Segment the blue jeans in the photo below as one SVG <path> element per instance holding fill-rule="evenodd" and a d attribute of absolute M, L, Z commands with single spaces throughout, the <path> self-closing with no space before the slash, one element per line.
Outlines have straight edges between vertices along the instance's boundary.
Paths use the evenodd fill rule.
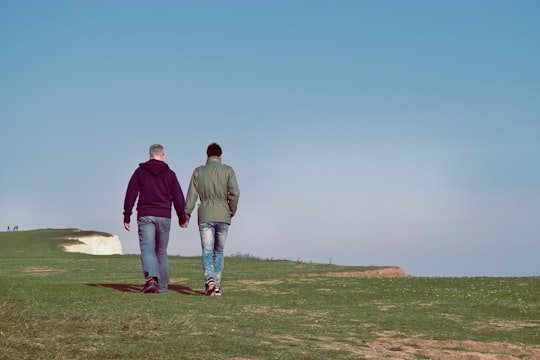
<path fill-rule="evenodd" d="M 171 219 L 169 218 L 150 216 L 144 216 L 137 219 L 142 265 L 145 282 L 153 278 L 157 278 L 159 284 L 158 291 L 162 292 L 167 291 L 169 279 L 169 269 L 167 249 L 171 224 Z"/>
<path fill-rule="evenodd" d="M 206 281 L 210 278 L 214 278 L 216 282 L 216 287 L 220 287 L 221 278 L 224 266 L 224 249 L 229 226 L 227 223 L 219 222 L 207 222 L 199 224 L 199 228 L 202 250 L 202 263 L 204 275 Z"/>

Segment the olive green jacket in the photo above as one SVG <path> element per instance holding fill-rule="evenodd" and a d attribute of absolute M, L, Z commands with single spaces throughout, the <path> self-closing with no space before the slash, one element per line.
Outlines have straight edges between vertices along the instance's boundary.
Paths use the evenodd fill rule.
<path fill-rule="evenodd" d="M 206 165 L 197 167 L 194 171 L 191 178 L 186 198 L 185 212 L 189 219 L 198 199 L 200 199 L 200 203 L 198 207 L 198 224 L 206 222 L 223 222 L 229 224 L 231 223 L 231 219 L 236 213 L 240 192 L 234 170 L 230 166 L 222 164 L 220 157 L 212 156 L 207 159 Z"/>

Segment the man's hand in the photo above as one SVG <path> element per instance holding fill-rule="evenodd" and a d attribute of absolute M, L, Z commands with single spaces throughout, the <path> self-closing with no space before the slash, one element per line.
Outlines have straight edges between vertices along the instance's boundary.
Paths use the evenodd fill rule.
<path fill-rule="evenodd" d="M 183 228 L 187 228 L 189 224 L 189 220 L 186 220 L 186 222 L 182 224 L 180 224 L 180 227 Z"/>
<path fill-rule="evenodd" d="M 130 229 L 130 223 L 124 223 L 124 227 L 128 232 Z"/>

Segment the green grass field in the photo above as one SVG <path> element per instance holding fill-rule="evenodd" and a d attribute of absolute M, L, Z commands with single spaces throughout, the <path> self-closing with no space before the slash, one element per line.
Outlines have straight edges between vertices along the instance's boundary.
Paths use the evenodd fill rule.
<path fill-rule="evenodd" d="M 468 278 L 361 276 L 373 267 L 353 267 L 258 259 L 248 256 L 226 257 L 222 297 L 208 297 L 201 295 L 204 288 L 199 257 L 170 257 L 171 281 L 169 292 L 162 294 L 142 294 L 138 292 L 143 282 L 139 256 L 133 255 L 95 256 L 61 251 L 66 239 L 76 237 L 74 230 L 42 230 L 0 233 L 0 359 L 310 359 L 540 359 L 540 277 L 472 277 Z"/>

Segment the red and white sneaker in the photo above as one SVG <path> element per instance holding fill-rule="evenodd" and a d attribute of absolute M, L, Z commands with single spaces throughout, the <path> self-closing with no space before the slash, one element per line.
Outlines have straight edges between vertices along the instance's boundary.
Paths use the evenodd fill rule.
<path fill-rule="evenodd" d="M 140 292 L 143 293 L 154 293 L 157 291 L 158 287 L 158 282 L 153 278 L 146 282 L 144 286 L 141 290 Z"/>

